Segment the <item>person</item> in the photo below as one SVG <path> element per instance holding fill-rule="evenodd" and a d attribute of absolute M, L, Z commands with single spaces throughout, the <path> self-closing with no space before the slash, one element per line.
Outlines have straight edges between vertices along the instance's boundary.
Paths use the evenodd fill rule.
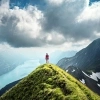
<path fill-rule="evenodd" d="M 49 63 L 49 56 L 47 52 L 45 58 L 46 59 L 46 63 Z"/>

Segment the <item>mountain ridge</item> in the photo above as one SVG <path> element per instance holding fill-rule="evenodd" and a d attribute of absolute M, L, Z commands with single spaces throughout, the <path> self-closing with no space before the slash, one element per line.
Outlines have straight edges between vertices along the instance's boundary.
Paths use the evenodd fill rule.
<path fill-rule="evenodd" d="M 16 81 L 15 81 L 6 85 L 6 86 L 1 89 L 0 90 L 0 96 L 1 96 L 7 91 L 14 86 L 20 81 L 21 81 L 21 79 Z"/>
<path fill-rule="evenodd" d="M 97 86 L 100 84 L 99 80 L 100 82 L 100 80 L 98 77 L 97 79 L 98 81 L 95 80 L 90 77 L 90 76 L 80 69 L 76 67 L 71 66 L 69 67 L 68 67 L 66 71 L 71 75 L 76 78 L 76 79 L 80 81 L 88 87 L 93 91 L 99 95 L 100 95 L 100 86 Z"/>
<path fill-rule="evenodd" d="M 27 100 L 25 99 L 34 100 L 99 100 L 100 98 L 97 94 L 94 93 L 84 85 L 78 81 L 70 75 L 63 70 L 57 66 L 52 64 L 44 64 L 40 66 L 26 77 L 23 79 L 16 85 L 11 89 L 5 93 L 5 94 L 0 97 L 0 100 Z"/>
<path fill-rule="evenodd" d="M 77 52 L 75 56 L 68 58 L 63 58 L 60 60 L 59 60 L 57 64 L 58 66 L 66 71 L 66 70 L 70 70 L 69 71 L 68 73 L 70 74 L 78 80 L 80 80 L 80 78 L 85 80 L 83 81 L 86 81 L 86 85 L 93 91 L 99 94 L 100 95 L 99 89 L 100 87 L 100 82 L 99 84 L 100 78 L 100 38 L 99 38 L 95 40 L 91 43 L 85 48 L 84 48 L 78 52 Z M 74 71 L 73 73 L 73 68 L 75 68 L 75 67 L 79 69 L 81 70 L 78 70 L 76 69 L 75 73 Z M 96 77 L 96 81 L 94 78 L 92 77 Z M 77 71 L 77 75 L 76 73 Z M 85 73 L 87 74 L 84 74 Z M 93 85 L 90 85 L 91 84 Z"/>
<path fill-rule="evenodd" d="M 86 70 L 90 71 L 88 70 L 93 70 L 95 73 L 95 71 L 98 72 L 96 71 L 100 72 L 100 62 L 99 64 L 100 60 L 100 52 L 99 54 L 100 50 L 100 45 L 99 47 L 100 43 L 100 38 L 96 40 L 95 40 L 85 48 L 84 48 L 78 52 L 77 52 L 75 56 L 69 58 L 65 58 L 67 57 L 61 59 L 61 60 L 58 61 L 57 65 L 64 69 L 66 69 L 70 66 L 73 66 L 81 68 L 81 70 L 88 71 Z"/>

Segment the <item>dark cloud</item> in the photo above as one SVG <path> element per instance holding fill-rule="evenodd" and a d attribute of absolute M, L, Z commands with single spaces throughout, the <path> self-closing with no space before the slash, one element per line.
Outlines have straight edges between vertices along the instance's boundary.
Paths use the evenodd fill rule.
<path fill-rule="evenodd" d="M 60 45 L 65 43 L 66 42 L 72 42 L 79 41 L 87 39 L 91 40 L 97 38 L 97 34 L 96 33 L 100 34 L 100 27 L 99 29 L 100 23 L 99 18 L 100 20 L 100 16 L 99 14 L 96 16 L 97 11 L 100 11 L 100 7 L 96 5 L 92 5 L 89 7 L 88 5 L 89 1 L 87 0 L 60 0 L 59 4 L 57 1 L 58 0 L 44 0 L 45 4 L 46 2 L 45 9 L 46 10 L 38 10 L 37 7 L 31 6 L 30 5 L 25 8 L 21 9 L 19 7 L 15 7 L 12 9 L 9 8 L 9 2 L 8 4 L 6 0 L 0 6 L 0 41 L 1 43 L 5 43 L 5 42 L 14 47 L 37 47 L 47 45 Z M 100 5 L 100 3 L 97 4 Z"/>
<path fill-rule="evenodd" d="M 1 6 L 0 9 L 1 7 L 0 14 L 0 42 L 3 43 L 7 43 L 12 46 L 15 47 L 36 47 L 44 45 L 43 41 L 42 41 L 38 35 L 39 34 L 38 30 L 39 31 L 40 26 L 38 21 L 40 16 L 42 15 L 41 12 L 34 7 L 30 6 L 28 8 L 24 9 L 20 9 L 17 7 L 13 9 L 9 9 L 8 7 L 9 7 L 5 1 Z"/>
<path fill-rule="evenodd" d="M 46 31 L 44 33 L 42 30 L 42 25 L 40 20 L 43 20 L 43 13 L 35 7 L 29 5 L 28 7 L 21 9 L 18 7 L 13 8 L 15 9 L 10 9 L 8 4 L 10 3 L 4 2 L 3 2 L 0 7 L 1 8 L 0 13 L 1 17 L 0 15 L 0 42 L 3 43 L 7 43 L 12 46 L 15 47 L 38 47 L 46 45 L 58 45 L 64 43 L 64 38 L 62 36 L 55 32 L 53 32 L 48 35 Z M 54 37 L 56 36 L 57 38 Z"/>
<path fill-rule="evenodd" d="M 9 43 L 11 46 L 16 47 L 33 47 L 42 46 L 43 44 L 41 40 L 40 40 L 38 36 L 36 39 L 31 37 L 26 31 L 25 33 L 23 29 L 21 32 L 17 26 L 18 22 L 19 24 L 19 19 L 15 17 L 17 16 L 11 16 L 9 19 L 8 16 L 4 16 L 3 18 L 2 16 L 1 22 L 2 20 L 2 24 L 0 28 L 1 32 L 0 30 L 0 41 L 3 42 Z M 33 27 L 34 29 L 34 26 Z"/>
<path fill-rule="evenodd" d="M 94 31 L 96 31 L 100 32 L 99 30 L 100 22 L 98 22 L 98 19 L 92 20 L 94 21 L 88 20 L 90 19 L 80 22 L 79 23 L 77 17 L 81 15 L 81 14 L 88 5 L 88 0 L 78 0 L 70 1 L 72 0 L 65 2 L 64 2 L 61 4 L 56 6 L 52 6 L 52 5 L 48 7 L 47 11 L 44 14 L 45 18 L 45 22 L 44 20 L 43 25 L 44 31 L 48 31 L 48 32 L 52 31 L 56 31 L 62 33 L 63 35 L 66 39 L 66 41 L 69 40 L 67 41 L 75 40 L 73 41 L 78 41 L 86 39 L 94 39 L 94 36 L 96 39 L 95 33 L 94 35 Z M 95 10 L 95 6 L 93 9 Z M 83 14 L 87 14 L 89 13 L 85 13 Z"/>

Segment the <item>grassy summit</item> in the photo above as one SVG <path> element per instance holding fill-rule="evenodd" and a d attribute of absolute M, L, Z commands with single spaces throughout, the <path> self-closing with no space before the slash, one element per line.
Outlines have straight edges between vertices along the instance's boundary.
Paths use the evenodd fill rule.
<path fill-rule="evenodd" d="M 26 77 L 15 86 L 7 92 L 2 96 L 1 96 L 0 100 L 100 100 L 100 97 L 87 88 L 87 87 L 78 81 L 70 75 L 55 65 L 51 64 L 45 64 L 38 67 L 38 68 Z"/>

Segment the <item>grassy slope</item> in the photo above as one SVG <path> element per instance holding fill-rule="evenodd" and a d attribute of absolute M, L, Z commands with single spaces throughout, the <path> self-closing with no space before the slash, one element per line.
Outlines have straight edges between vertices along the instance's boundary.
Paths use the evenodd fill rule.
<path fill-rule="evenodd" d="M 46 64 L 39 66 L 39 67 L 20 82 L 15 86 L 3 95 L 0 99 L 1 100 L 100 100 L 100 98 L 99 96 L 95 94 L 84 85 L 71 76 L 67 73 L 55 65 L 51 64 Z"/>

